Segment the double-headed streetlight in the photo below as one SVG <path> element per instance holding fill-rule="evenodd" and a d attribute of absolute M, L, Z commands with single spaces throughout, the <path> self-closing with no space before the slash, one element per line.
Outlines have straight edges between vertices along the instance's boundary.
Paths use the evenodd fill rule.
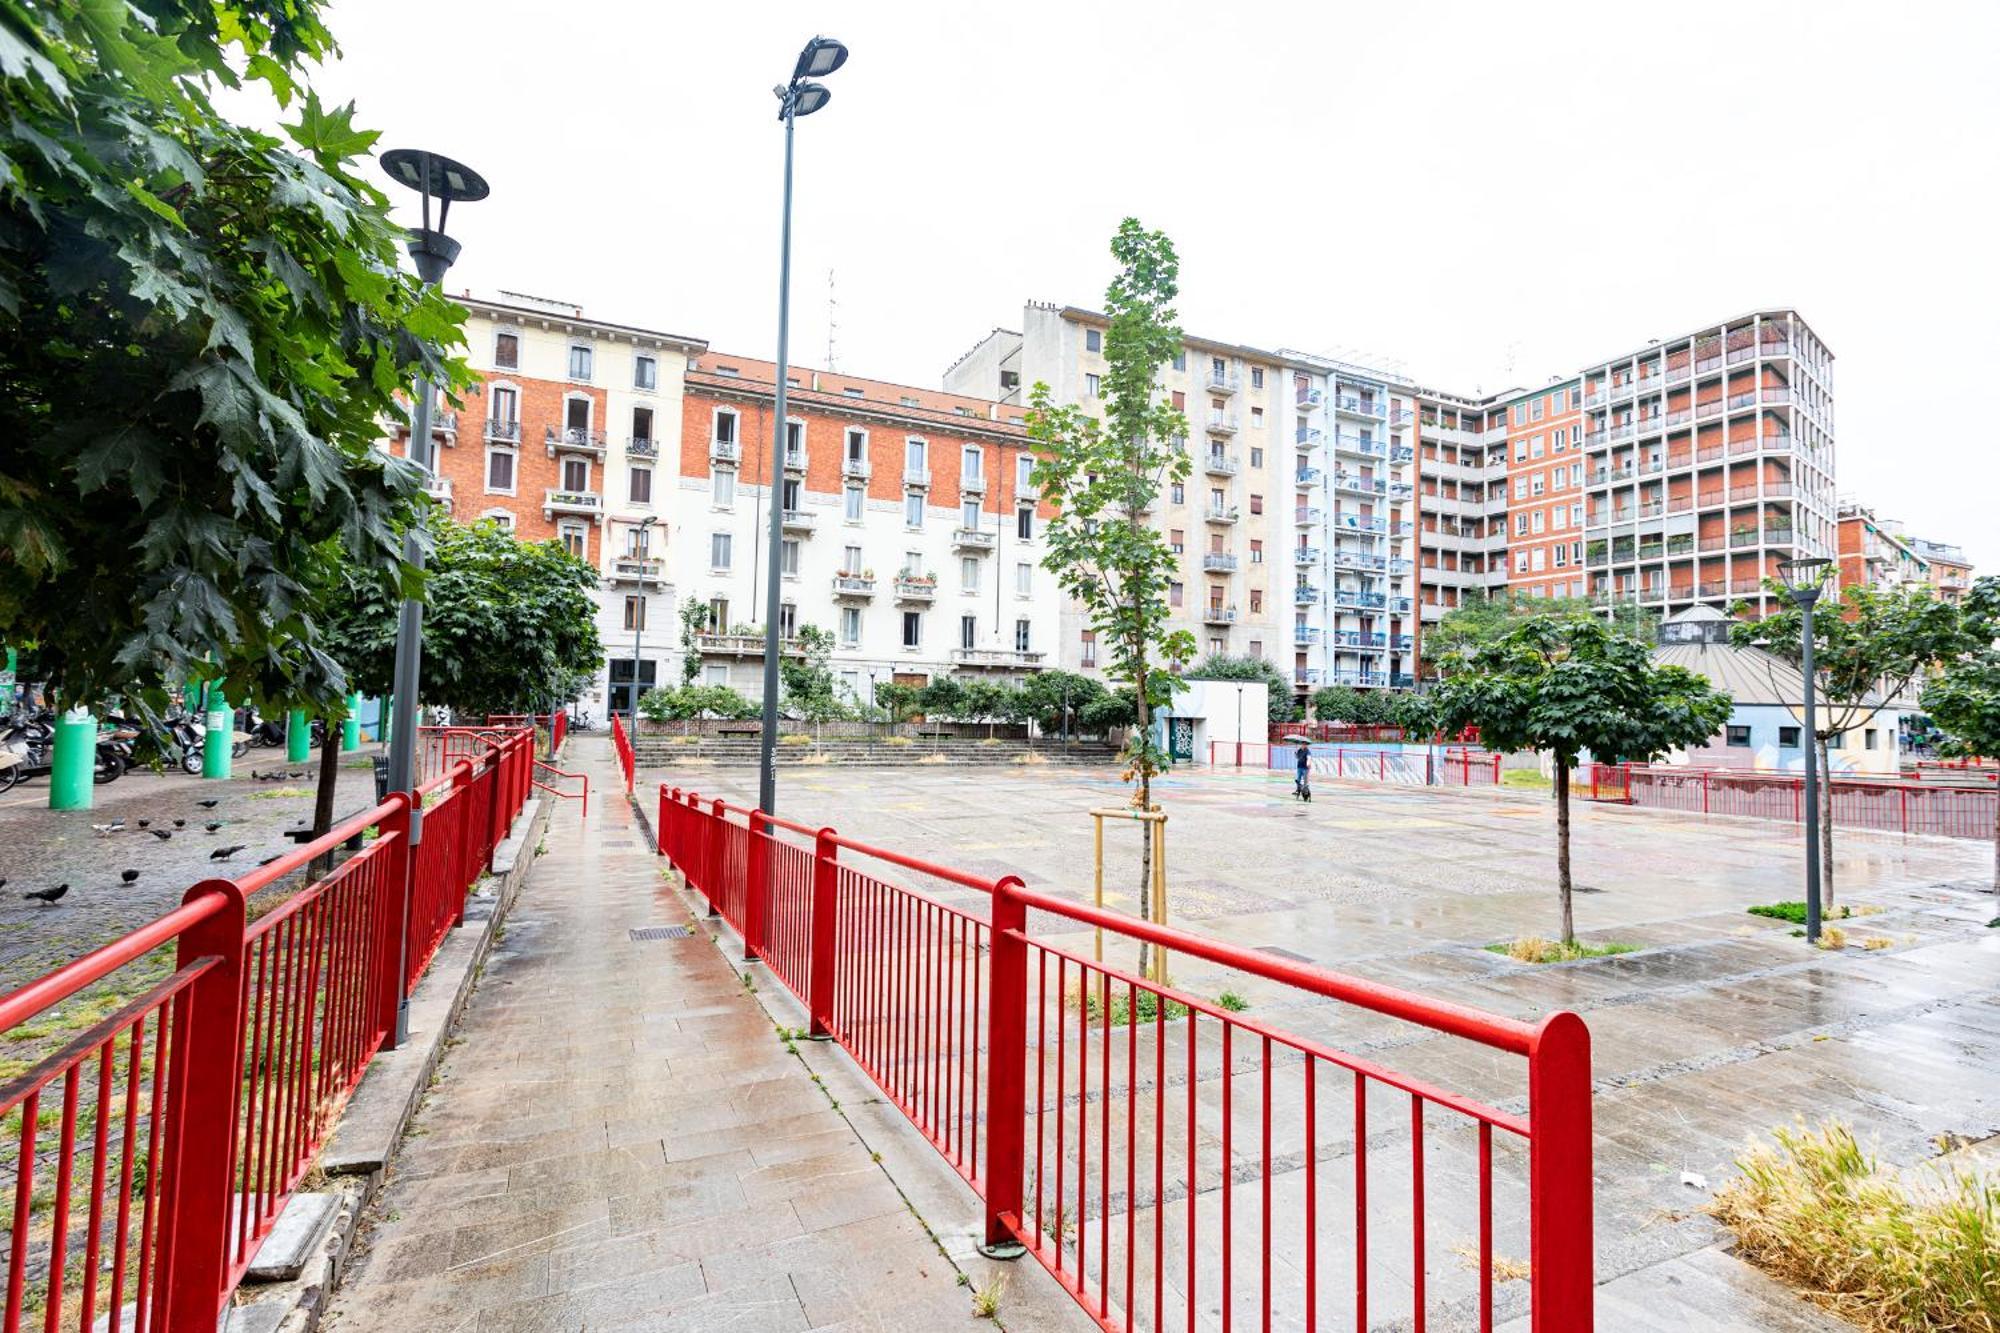
<path fill-rule="evenodd" d="M 634 617 L 634 643 L 631 684 L 628 700 L 628 737 L 636 742 L 638 717 L 637 710 L 640 688 L 641 638 L 644 626 L 644 614 L 645 600 L 642 564 L 642 578 L 638 603 L 639 611 Z M 642 561 L 647 557 L 650 528 L 657 522 L 657 515 L 647 515 L 637 526 L 638 538 L 634 546 L 634 554 Z"/>
<path fill-rule="evenodd" d="M 449 158 L 423 150 L 399 149 L 382 153 L 380 165 L 393 180 L 417 191 L 422 199 L 422 226 L 410 231 L 406 245 L 422 281 L 436 288 L 462 248 L 443 231 L 451 201 L 480 201 L 490 193 L 486 181 L 471 169 Z M 393 711 L 388 761 L 388 790 L 409 793 L 411 800 L 408 844 L 413 848 L 421 842 L 421 802 L 417 799 L 415 766 L 423 606 L 420 600 L 408 597 L 401 604 L 393 678 Z M 427 374 L 419 371 L 413 387 L 409 459 L 433 475 L 432 411 L 435 390 Z M 405 537 L 404 562 L 421 571 L 423 565 L 423 543 L 415 529 Z M 400 998 L 394 1042 L 400 1045 L 408 1033 L 408 998 Z M 403 963 L 399 975 L 407 975 L 409 941 L 405 930 L 401 942 Z M 431 204 L 438 200 L 436 227 L 432 227 Z"/>
<path fill-rule="evenodd" d="M 1821 876 L 1816 728 L 1816 695 L 1814 606 L 1822 592 L 1825 569 L 1832 562 L 1824 557 L 1781 561 L 1778 568 L 1783 587 L 1802 612 L 1801 668 L 1804 692 L 1803 724 L 1805 744 L 1804 790 L 1806 859 L 1805 904 L 1805 927 L 1808 943 L 1817 943 L 1821 930 L 1820 880 Z"/>
<path fill-rule="evenodd" d="M 773 88 L 781 104 L 779 118 L 785 126 L 785 142 L 780 295 L 774 417 L 774 440 L 770 462 L 767 575 L 759 807 L 768 814 L 775 809 L 775 750 L 778 722 L 783 497 L 787 439 L 788 337 L 794 121 L 824 107 L 831 94 L 817 79 L 838 70 L 849 57 L 846 46 L 834 39 L 816 35 L 801 51 L 789 82 Z"/>

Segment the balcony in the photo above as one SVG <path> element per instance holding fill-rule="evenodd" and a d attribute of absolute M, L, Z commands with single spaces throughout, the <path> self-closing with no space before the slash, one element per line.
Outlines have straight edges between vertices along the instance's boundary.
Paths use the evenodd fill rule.
<path fill-rule="evenodd" d="M 736 466 L 740 461 L 741 452 L 739 443 L 734 440 L 717 440 L 710 441 L 709 458 L 712 465 Z"/>
<path fill-rule="evenodd" d="M 1315 526 L 1321 521 L 1322 512 L 1319 508 L 1301 507 L 1295 510 L 1295 523 L 1299 526 Z"/>
<path fill-rule="evenodd" d="M 952 545 L 955 550 L 977 553 L 984 553 L 994 550 L 996 542 L 996 533 L 979 529 L 959 527 L 953 532 Z"/>
<path fill-rule="evenodd" d="M 521 424 L 518 420 L 498 420 L 490 419 L 485 424 L 484 437 L 487 442 L 493 443 L 518 445 L 522 437 Z"/>
<path fill-rule="evenodd" d="M 860 457 L 843 457 L 841 474 L 844 479 L 864 481 L 868 480 L 872 473 L 871 461 L 865 456 Z"/>
<path fill-rule="evenodd" d="M 626 453 L 629 458 L 651 460 L 658 458 L 658 443 L 653 438 L 633 436 L 627 439 Z"/>
<path fill-rule="evenodd" d="M 1386 648 L 1388 636 L 1382 633 L 1347 630 L 1335 630 L 1329 638 L 1335 647 L 1347 649 L 1366 650 L 1380 650 Z"/>
<path fill-rule="evenodd" d="M 907 603 L 928 604 L 936 600 L 936 580 L 933 576 L 901 574 L 897 576 L 894 587 L 896 600 Z"/>
<path fill-rule="evenodd" d="M 1295 486 L 1299 489 L 1309 489 L 1319 484 L 1324 474 L 1320 469 L 1309 467 L 1300 467 L 1295 474 Z"/>
<path fill-rule="evenodd" d="M 807 451 L 801 449 L 787 449 L 784 456 L 783 468 L 785 472 L 803 475 L 807 471 L 808 459 Z"/>
<path fill-rule="evenodd" d="M 986 492 L 987 486 L 986 479 L 983 473 L 976 473 L 971 475 L 962 474 L 959 483 L 959 488 L 962 495 L 973 496 L 983 496 Z"/>
<path fill-rule="evenodd" d="M 1240 427 L 1237 414 L 1229 412 L 1211 411 L 1206 420 L 1204 428 L 1211 434 L 1234 435 Z"/>
<path fill-rule="evenodd" d="M 1303 606 L 1316 604 L 1319 599 L 1321 590 L 1316 586 L 1306 583 L 1301 583 L 1294 588 L 1294 604 Z"/>
<path fill-rule="evenodd" d="M 875 594 L 875 580 L 873 575 L 838 573 L 832 579 L 832 594 L 836 601 L 871 601 Z"/>
<path fill-rule="evenodd" d="M 1384 405 L 1372 399 L 1339 394 L 1334 401 L 1335 410 L 1341 414 L 1353 417 L 1377 420 L 1386 420 L 1386 411 Z"/>
<path fill-rule="evenodd" d="M 1234 505 L 1217 506 L 1212 504 L 1205 511 L 1205 520 L 1210 523 L 1221 524 L 1235 524 L 1239 518 L 1239 508 Z"/>
<path fill-rule="evenodd" d="M 1214 573 L 1234 573 L 1238 568 L 1238 559 L 1237 555 L 1211 552 L 1203 555 L 1202 567 L 1205 572 Z"/>
<path fill-rule="evenodd" d="M 1415 645 L 1415 636 L 1407 634 L 1394 635 L 1390 645 L 1395 651 L 1402 652 L 1414 651 Z"/>
<path fill-rule="evenodd" d="M 568 491 L 555 488 L 546 489 L 543 508 L 545 518 L 552 519 L 559 514 L 583 515 L 600 521 L 604 512 L 604 501 L 601 495 L 586 491 Z"/>
<path fill-rule="evenodd" d="M 1415 461 L 1415 449 L 1411 446 L 1392 446 L 1389 456 L 1392 463 L 1405 464 Z"/>
<path fill-rule="evenodd" d="M 1240 456 L 1217 450 L 1209 450 L 1204 459 L 1203 466 L 1205 473 L 1214 476 L 1235 476 L 1240 470 Z"/>
<path fill-rule="evenodd" d="M 1379 479 L 1365 478 L 1357 474 L 1340 472 L 1335 474 L 1333 481 L 1334 489 L 1338 491 L 1369 496 L 1385 496 L 1388 489 L 1386 481 Z"/>
<path fill-rule="evenodd" d="M 809 535 L 815 530 L 817 515 L 809 510 L 787 508 L 782 514 L 782 527 L 785 532 Z"/>
<path fill-rule="evenodd" d="M 765 645 L 765 635 L 761 632 L 738 633 L 718 632 L 700 632 L 696 637 L 698 651 L 704 655 L 747 657 L 763 657 Z M 780 656 L 799 656 L 804 652 L 796 638 L 788 637 L 780 641 Z"/>
<path fill-rule="evenodd" d="M 1364 591 L 1357 588 L 1336 588 L 1332 594 L 1332 602 L 1338 607 L 1366 610 L 1380 610 L 1386 608 L 1387 600 L 1385 594 Z"/>
<path fill-rule="evenodd" d="M 1341 514 L 1336 516 L 1334 523 L 1337 528 L 1355 532 L 1381 534 L 1389 531 L 1388 520 L 1382 517 L 1366 517 L 1350 514 Z M 1313 511 L 1316 519 L 1318 511 Z"/>
<path fill-rule="evenodd" d="M 559 453 L 586 455 L 601 460 L 606 453 L 606 437 L 604 433 L 570 426 L 560 431 L 545 428 L 545 446 L 548 456 L 554 457 Z"/>
<path fill-rule="evenodd" d="M 1302 567 L 1308 567 L 1318 564 L 1321 558 L 1321 552 L 1318 547 L 1307 545 L 1302 545 L 1295 548 L 1295 564 Z"/>
<path fill-rule="evenodd" d="M 427 475 L 425 481 L 425 491 L 430 498 L 443 506 L 448 513 L 452 510 L 453 490 L 451 479 L 433 473 Z"/>
<path fill-rule="evenodd" d="M 1324 404 L 1324 391 L 1315 388 L 1301 389 L 1295 395 L 1295 408 L 1300 411 L 1309 411 L 1316 410 Z"/>
<path fill-rule="evenodd" d="M 1349 432 L 1336 432 L 1333 446 L 1336 452 L 1380 459 L 1388 457 L 1388 448 L 1385 442 L 1365 437 Z"/>
<path fill-rule="evenodd" d="M 903 472 L 903 484 L 906 489 L 928 490 L 932 483 L 932 475 L 930 469 L 924 466 L 906 465 Z"/>
<path fill-rule="evenodd" d="M 1204 624 L 1227 626 L 1237 621 L 1238 613 L 1236 606 L 1225 606 L 1218 604 L 1210 604 L 1204 608 L 1202 616 Z"/>
<path fill-rule="evenodd" d="M 1779 405 L 1789 405 L 1792 401 L 1791 390 L 1787 387 L 1768 387 L 1761 390 L 1761 401 L 1766 404 Z"/>
<path fill-rule="evenodd" d="M 1295 626 L 1293 640 L 1294 645 L 1298 647 L 1309 647 L 1318 646 L 1322 640 L 1322 633 L 1320 629 L 1303 626 Z"/>
<path fill-rule="evenodd" d="M 1316 428 L 1298 428 L 1295 433 L 1295 445 L 1302 450 L 1309 450 L 1320 445 L 1323 438 L 1323 432 Z"/>
<path fill-rule="evenodd" d="M 1294 681 L 1296 685 L 1307 686 L 1315 686 L 1321 683 L 1323 674 L 1321 670 L 1316 668 L 1294 668 Z"/>
<path fill-rule="evenodd" d="M 1241 374 L 1218 371 L 1211 369 L 1204 380 L 1203 387 L 1207 392 L 1220 395 L 1233 395 L 1241 389 Z"/>
<path fill-rule="evenodd" d="M 1336 547 L 1333 552 L 1332 561 L 1335 568 L 1374 571 L 1385 571 L 1390 563 L 1381 556 L 1340 547 Z"/>
<path fill-rule="evenodd" d="M 952 650 L 951 659 L 956 666 L 969 669 L 997 669 L 1004 670 L 1035 669 L 1041 666 L 1045 654 L 1035 651 L 1003 649 L 957 648 Z"/>
<path fill-rule="evenodd" d="M 610 580 L 613 584 L 635 584 L 643 586 L 656 586 L 664 583 L 664 560 L 657 557 L 622 555 L 613 558 Z"/>

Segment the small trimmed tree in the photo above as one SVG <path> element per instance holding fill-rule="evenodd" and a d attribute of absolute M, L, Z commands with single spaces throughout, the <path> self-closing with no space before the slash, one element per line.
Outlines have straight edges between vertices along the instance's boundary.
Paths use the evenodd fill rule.
<path fill-rule="evenodd" d="M 1655 664 L 1648 646 L 1593 616 L 1529 617 L 1473 649 L 1428 698 L 1437 725 L 1449 732 L 1478 726 L 1483 743 L 1494 751 L 1543 750 L 1553 755 L 1557 834 L 1557 865 L 1562 943 L 1574 942 L 1570 837 L 1569 774 L 1584 753 L 1646 762 L 1670 750 L 1702 744 L 1726 723 L 1732 702 L 1700 676 L 1680 668 Z"/>
<path fill-rule="evenodd" d="M 1106 290 L 1102 417 L 1078 405 L 1057 405 L 1048 384 L 1036 383 L 1031 392 L 1026 431 L 1036 447 L 1035 485 L 1058 509 L 1045 530 L 1046 564 L 1065 593 L 1082 603 L 1108 656 L 1107 676 L 1131 690 L 1136 713 L 1125 747 L 1125 779 L 1134 783 L 1133 806 L 1153 811 L 1151 784 L 1167 758 L 1150 724 L 1153 711 L 1169 704 L 1177 679 L 1165 664 L 1193 659 L 1196 644 L 1191 633 L 1170 628 L 1169 588 L 1181 565 L 1162 529 L 1144 520 L 1165 483 L 1184 481 L 1191 469 L 1185 417 L 1159 386 L 1159 373 L 1184 347 L 1173 304 L 1178 291 L 1178 259 L 1170 238 L 1127 217 L 1109 247 L 1120 271 Z M 1141 839 L 1138 898 L 1141 916 L 1151 919 L 1152 840 Z M 1138 963 L 1144 974 L 1150 951 L 1142 944 Z"/>
<path fill-rule="evenodd" d="M 1838 597 L 1823 596 L 1814 615 L 1814 651 L 1818 701 L 1812 745 L 1817 749 L 1820 774 L 1820 848 L 1823 909 L 1835 904 L 1830 740 L 1866 725 L 1920 684 L 1933 665 L 1956 654 L 1967 642 L 1959 608 L 1933 597 L 1928 588 L 1852 585 L 1839 589 Z M 1741 620 L 1730 628 L 1733 644 L 1759 647 L 1796 667 L 1802 662 L 1803 614 L 1778 580 L 1766 579 L 1775 609 L 1761 620 Z M 1792 714 L 1803 721 L 1803 699 Z M 1827 566 L 1824 576 L 1832 582 L 1834 566 Z"/>
<path fill-rule="evenodd" d="M 833 632 L 811 624 L 798 627 L 796 637 L 801 656 L 781 658 L 780 672 L 784 701 L 800 718 L 814 726 L 816 740 L 823 723 L 847 716 L 847 710 L 840 697 L 830 662 L 834 641 Z"/>
<path fill-rule="evenodd" d="M 1103 684 L 1094 678 L 1056 668 L 1036 673 L 1021 686 L 1021 712 L 1046 736 L 1075 734 L 1081 710 L 1106 693 Z"/>

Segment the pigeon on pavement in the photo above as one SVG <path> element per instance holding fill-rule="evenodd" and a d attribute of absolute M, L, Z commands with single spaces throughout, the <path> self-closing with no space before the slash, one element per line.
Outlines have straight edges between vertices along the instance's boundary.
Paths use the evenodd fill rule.
<path fill-rule="evenodd" d="M 197 801 L 196 804 L 200 807 L 206 809 L 214 809 L 219 803 L 218 799 L 214 798 L 210 798 Z"/>
<path fill-rule="evenodd" d="M 227 860 L 237 852 L 244 850 L 245 845 L 234 845 L 217 849 L 210 854 L 210 859 L 214 861 Z"/>
<path fill-rule="evenodd" d="M 50 888 L 28 892 L 22 895 L 24 899 L 40 901 L 45 904 L 53 904 L 66 894 L 69 887 L 67 883 L 62 883 Z"/>
<path fill-rule="evenodd" d="M 121 872 L 121 882 L 128 884 L 135 882 L 140 877 L 140 872 L 136 869 L 126 869 Z"/>
<path fill-rule="evenodd" d="M 163 841 L 170 840 L 173 835 L 171 831 L 154 829 L 149 831 L 156 838 Z"/>

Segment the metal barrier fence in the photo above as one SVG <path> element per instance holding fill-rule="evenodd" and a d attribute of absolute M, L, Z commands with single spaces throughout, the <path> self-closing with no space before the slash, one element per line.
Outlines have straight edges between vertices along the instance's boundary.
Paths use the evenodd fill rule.
<path fill-rule="evenodd" d="M 1311 750 L 1310 771 L 1316 775 L 1342 780 L 1372 781 L 1415 786 L 1497 786 L 1502 755 L 1456 747 L 1424 750 L 1314 745 Z M 1270 748 L 1267 760 L 1269 769 L 1290 773 L 1296 767 L 1295 745 Z"/>
<path fill-rule="evenodd" d="M 626 791 L 630 794 L 634 789 L 635 756 L 631 740 L 627 735 L 621 718 L 614 713 L 611 719 L 611 733 L 618 763 L 622 772 Z"/>
<path fill-rule="evenodd" d="M 398 1005 L 423 970 L 399 968 L 406 934 L 410 958 L 430 959 L 496 840 L 487 821 L 516 815 L 530 735 L 522 730 L 477 759 L 457 760 L 438 781 L 412 858 L 409 798 L 398 792 L 307 844 L 237 878 L 210 878 L 189 889 L 180 908 L 0 998 L 0 1035 L 12 1034 L 160 950 L 173 949 L 172 972 L 0 1087 L 0 1141 L 10 1145 L 13 1205 L 7 1230 L 4 1333 L 37 1321 L 45 1329 L 209 1330 L 321 1147 L 373 1055 L 394 1033 Z M 356 838 L 360 850 L 253 922 L 246 901 Z"/>
<path fill-rule="evenodd" d="M 495 727 L 532 727 L 547 740 L 547 757 L 552 760 L 559 755 L 566 739 L 568 720 L 567 711 L 558 710 L 550 714 L 487 714 L 487 725 Z"/>
<path fill-rule="evenodd" d="M 1493 1327 L 1496 1254 L 1529 1252 L 1532 1328 L 1547 1333 L 1593 1326 L 1590 1041 L 1583 1020 L 1565 1011 L 1531 1023 L 1495 1016 L 1027 890 L 1018 878 L 970 874 L 661 784 L 658 848 L 808 1011 L 813 1033 L 833 1037 L 983 1199 L 987 1242 L 1023 1245 L 1104 1328 L 1185 1329 L 1231 1319 L 1294 1327 L 1409 1319 L 1417 1328 L 1452 1309 Z M 1509 1111 L 1093 959 L 1048 934 L 1096 927 L 1264 979 L 1289 990 L 1420 1026 L 1526 1062 L 1517 1080 L 1526 1114 Z M 932 887 L 925 893 L 884 877 L 899 871 Z"/>
<path fill-rule="evenodd" d="M 1591 798 L 1654 808 L 1799 822 L 1805 813 L 1802 775 L 1662 766 L 1590 764 L 1587 785 Z M 1940 784 L 1834 778 L 1828 783 L 1832 822 L 1838 826 L 1894 832 L 1992 840 L 2000 814 L 2000 793 L 1990 788 L 1968 788 Z"/>

